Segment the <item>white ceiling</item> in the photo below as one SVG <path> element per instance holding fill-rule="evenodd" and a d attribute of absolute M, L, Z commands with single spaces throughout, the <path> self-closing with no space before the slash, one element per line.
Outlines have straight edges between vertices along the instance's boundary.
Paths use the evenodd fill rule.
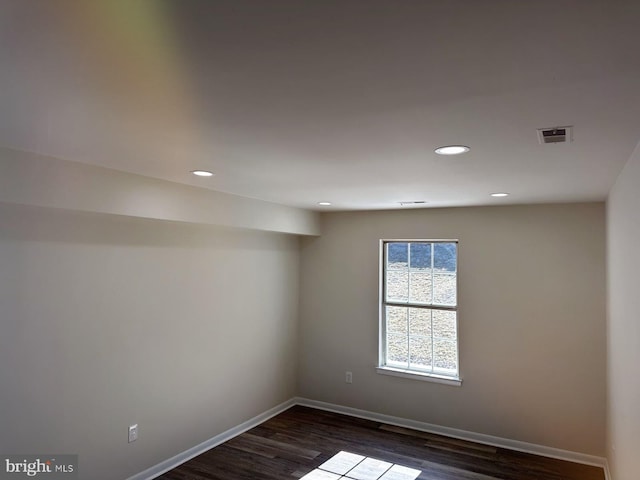
<path fill-rule="evenodd" d="M 0 5 L 0 146 L 8 147 L 309 209 L 354 209 L 397 208 L 400 201 L 425 200 L 429 206 L 446 206 L 603 200 L 640 138 L 640 3 L 636 0 L 207 0 L 1 0 Z M 574 141 L 568 145 L 539 145 L 536 128 L 574 125 Z M 452 143 L 469 145 L 472 152 L 458 157 L 438 157 L 432 149 Z M 189 174 L 194 168 L 213 170 L 217 176 L 206 180 Z M 489 192 L 510 191 L 507 199 L 491 199 Z M 333 207 L 317 207 L 321 200 L 333 201 Z"/>

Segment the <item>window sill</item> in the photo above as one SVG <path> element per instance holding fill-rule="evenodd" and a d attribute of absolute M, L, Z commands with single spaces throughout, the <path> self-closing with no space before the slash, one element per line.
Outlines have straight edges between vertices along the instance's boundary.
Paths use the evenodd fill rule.
<path fill-rule="evenodd" d="M 416 380 L 444 384 L 452 386 L 462 386 L 462 379 L 459 378 L 447 377 L 434 374 L 425 373 L 408 370 L 393 368 L 384 366 L 380 366 L 376 368 L 377 373 L 380 374 L 401 377 Z"/>

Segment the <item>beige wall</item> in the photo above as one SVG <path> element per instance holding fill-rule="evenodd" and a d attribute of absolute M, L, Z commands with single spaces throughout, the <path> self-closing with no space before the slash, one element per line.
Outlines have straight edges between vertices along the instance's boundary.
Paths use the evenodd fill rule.
<path fill-rule="evenodd" d="M 304 397 L 495 436 L 601 456 L 605 454 L 605 209 L 602 203 L 582 204 L 338 213 L 322 215 L 322 237 L 302 239 L 301 281 L 301 330 L 299 392 Z M 382 238 L 459 238 L 459 317 L 461 388 L 376 374 L 378 328 L 378 241 Z M 345 370 L 353 370 L 353 385 L 344 383 Z"/>
<path fill-rule="evenodd" d="M 621 174 L 609 197 L 608 204 L 608 307 L 608 421 L 607 450 L 612 476 L 616 480 L 636 480 L 640 474 L 640 295 L 639 287 L 640 253 L 640 148 L 638 148 Z"/>
<path fill-rule="evenodd" d="M 128 477 L 181 452 L 296 395 L 297 315 L 299 256 L 298 238 L 288 235 L 185 224 L 0 204 L 0 451 L 6 453 L 79 453 L 82 480 L 110 480 Z M 127 444 L 127 426 L 138 422 L 141 436 L 136 443 Z"/>

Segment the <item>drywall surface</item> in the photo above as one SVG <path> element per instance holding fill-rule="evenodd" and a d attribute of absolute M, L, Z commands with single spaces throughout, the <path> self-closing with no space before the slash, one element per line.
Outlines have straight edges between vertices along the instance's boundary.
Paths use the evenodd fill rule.
<path fill-rule="evenodd" d="M 608 223 L 608 354 L 608 388 L 607 417 L 608 421 L 607 450 L 612 476 L 615 480 L 636 480 L 640 471 L 640 381 L 639 377 L 640 355 L 640 301 L 638 276 L 640 271 L 640 214 L 640 148 L 637 148 L 612 190 L 607 203 Z"/>
<path fill-rule="evenodd" d="M 329 213 L 322 216 L 322 237 L 302 239 L 301 296 L 301 329 L 299 393 L 303 397 L 464 430 L 599 456 L 604 455 L 605 413 L 605 208 L 603 203 L 341 213 Z M 440 239 L 459 239 L 459 353 L 462 387 L 451 386 L 377 374 L 375 370 L 378 361 L 379 239 Z M 353 384 L 345 384 L 346 370 L 353 371 Z"/>
<path fill-rule="evenodd" d="M 0 147 L 0 202 L 42 207 L 47 207 L 86 212 L 104 213 L 135 217 L 223 226 L 306 235 L 318 235 L 318 215 L 314 212 L 206 189 L 80 163 Z"/>
<path fill-rule="evenodd" d="M 0 382 L 2 393 L 0 413 L 0 450 L 4 453 L 79 454 L 81 480 L 123 480 L 247 420 L 296 395 L 296 383 L 299 246 L 296 236 L 279 234 L 0 204 Z M 139 440 L 127 444 L 128 425 L 139 424 Z"/>

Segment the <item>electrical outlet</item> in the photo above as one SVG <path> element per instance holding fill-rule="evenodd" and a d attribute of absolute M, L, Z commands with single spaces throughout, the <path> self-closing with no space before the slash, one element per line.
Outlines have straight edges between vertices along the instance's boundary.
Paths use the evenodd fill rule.
<path fill-rule="evenodd" d="M 134 424 L 129 426 L 128 433 L 128 442 L 130 443 L 136 441 L 138 438 L 138 424 Z"/>
<path fill-rule="evenodd" d="M 352 372 L 350 371 L 346 371 L 345 378 L 346 383 L 351 384 L 352 382 Z"/>

